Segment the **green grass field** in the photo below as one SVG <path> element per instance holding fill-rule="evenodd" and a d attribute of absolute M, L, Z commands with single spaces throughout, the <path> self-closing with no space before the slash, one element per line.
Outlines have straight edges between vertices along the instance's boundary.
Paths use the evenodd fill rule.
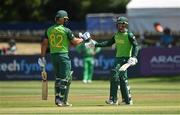
<path fill-rule="evenodd" d="M 73 81 L 71 87 L 69 97 L 69 102 L 74 105 L 71 107 L 58 107 L 54 105 L 54 82 L 49 80 L 49 96 L 47 101 L 41 100 L 41 81 L 0 81 L 0 114 L 18 114 L 16 115 L 23 114 L 27 114 L 29 115 L 34 114 L 38 115 L 39 114 L 121 114 L 180 114 L 180 76 L 175 77 L 171 77 L 145 78 L 137 78 L 129 79 L 130 84 L 133 98 L 135 104 L 131 106 L 124 105 L 114 106 L 106 105 L 104 101 L 108 98 L 109 92 L 109 81 L 94 81 L 90 84 L 84 84 L 80 81 Z"/>

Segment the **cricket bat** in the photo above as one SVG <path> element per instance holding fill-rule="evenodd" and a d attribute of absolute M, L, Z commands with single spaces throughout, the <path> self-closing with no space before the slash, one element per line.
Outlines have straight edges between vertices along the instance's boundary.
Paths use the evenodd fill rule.
<path fill-rule="evenodd" d="M 45 70 L 45 69 L 44 67 L 41 73 L 42 81 L 42 100 L 47 100 L 48 96 L 48 85 L 47 74 Z"/>
<path fill-rule="evenodd" d="M 120 67 L 119 71 L 125 71 L 132 65 L 130 63 L 126 63 L 124 64 Z"/>

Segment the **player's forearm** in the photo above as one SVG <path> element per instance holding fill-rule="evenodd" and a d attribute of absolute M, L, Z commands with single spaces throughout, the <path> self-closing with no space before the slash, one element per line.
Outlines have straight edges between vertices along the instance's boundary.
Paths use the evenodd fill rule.
<path fill-rule="evenodd" d="M 83 42 L 83 39 L 79 38 L 73 38 L 75 39 L 71 40 L 71 43 L 76 46 L 77 45 Z"/>
<path fill-rule="evenodd" d="M 110 39 L 112 40 L 102 42 L 100 43 L 97 42 L 95 45 L 95 47 L 103 47 L 112 46 L 114 43 L 115 42 L 114 39 Z"/>
<path fill-rule="evenodd" d="M 41 57 L 45 57 L 47 48 L 43 48 L 45 47 L 41 48 Z"/>
<path fill-rule="evenodd" d="M 41 57 L 45 57 L 46 53 L 47 47 L 43 46 L 41 48 Z"/>
<path fill-rule="evenodd" d="M 47 48 L 48 48 L 48 41 L 44 40 L 41 44 L 41 57 L 45 57 Z"/>

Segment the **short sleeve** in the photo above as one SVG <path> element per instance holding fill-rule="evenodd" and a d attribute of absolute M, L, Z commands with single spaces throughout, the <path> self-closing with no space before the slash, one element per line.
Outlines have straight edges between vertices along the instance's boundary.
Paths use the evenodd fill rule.
<path fill-rule="evenodd" d="M 70 29 L 68 28 L 66 28 L 67 36 L 67 37 L 71 42 L 72 38 L 73 40 L 75 36 L 74 35 Z"/>

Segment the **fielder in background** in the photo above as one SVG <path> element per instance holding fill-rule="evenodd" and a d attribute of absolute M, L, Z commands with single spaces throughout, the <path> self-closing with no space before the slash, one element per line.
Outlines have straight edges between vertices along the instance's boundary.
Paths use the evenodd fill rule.
<path fill-rule="evenodd" d="M 15 39 L 10 39 L 8 43 L 8 47 L 4 47 L 1 49 L 0 50 L 0 55 L 16 55 L 17 51 L 16 43 Z"/>
<path fill-rule="evenodd" d="M 39 66 L 44 67 L 45 67 L 46 62 L 45 57 L 46 51 L 49 44 L 51 59 L 53 66 L 55 74 L 55 103 L 56 105 L 61 107 L 64 106 L 72 106 L 72 104 L 69 104 L 67 100 L 68 100 L 68 95 L 71 82 L 72 78 L 71 63 L 71 61 L 68 55 L 70 42 L 71 43 L 74 45 L 77 45 L 83 42 L 83 39 L 81 38 L 76 38 L 70 29 L 66 28 L 65 26 L 67 23 L 69 18 L 67 12 L 63 10 L 59 10 L 56 14 L 55 19 L 55 24 L 48 28 L 46 32 L 45 31 L 45 36 L 41 44 L 41 58 L 38 59 L 42 62 L 44 63 Z M 83 37 L 84 38 L 87 36 Z"/>
<path fill-rule="evenodd" d="M 100 52 L 100 49 L 102 48 L 94 48 L 96 47 L 92 48 L 88 48 L 84 45 L 86 44 L 81 44 L 76 47 L 76 48 L 78 52 L 82 54 L 83 58 L 83 83 L 91 83 L 92 81 L 93 74 L 94 68 L 94 57 L 96 53 Z M 83 35 L 79 35 L 80 37 Z"/>
<path fill-rule="evenodd" d="M 95 43 L 95 47 L 99 47 L 112 46 L 115 42 L 116 54 L 114 69 L 112 69 L 112 75 L 110 79 L 110 94 L 109 99 L 105 102 L 108 104 L 114 105 L 118 105 L 119 104 L 117 95 L 118 87 L 119 85 L 120 87 L 121 95 L 122 99 L 122 103 L 129 104 L 127 105 L 131 105 L 133 104 L 130 91 L 130 86 L 128 85 L 128 81 L 127 70 L 119 71 L 120 67 L 125 64 L 127 63 L 131 65 L 132 66 L 136 64 L 137 62 L 137 57 L 139 49 L 138 44 L 133 33 L 128 30 L 128 19 L 125 17 L 118 17 L 117 20 L 117 30 L 118 30 L 110 40 L 99 43 Z"/>

